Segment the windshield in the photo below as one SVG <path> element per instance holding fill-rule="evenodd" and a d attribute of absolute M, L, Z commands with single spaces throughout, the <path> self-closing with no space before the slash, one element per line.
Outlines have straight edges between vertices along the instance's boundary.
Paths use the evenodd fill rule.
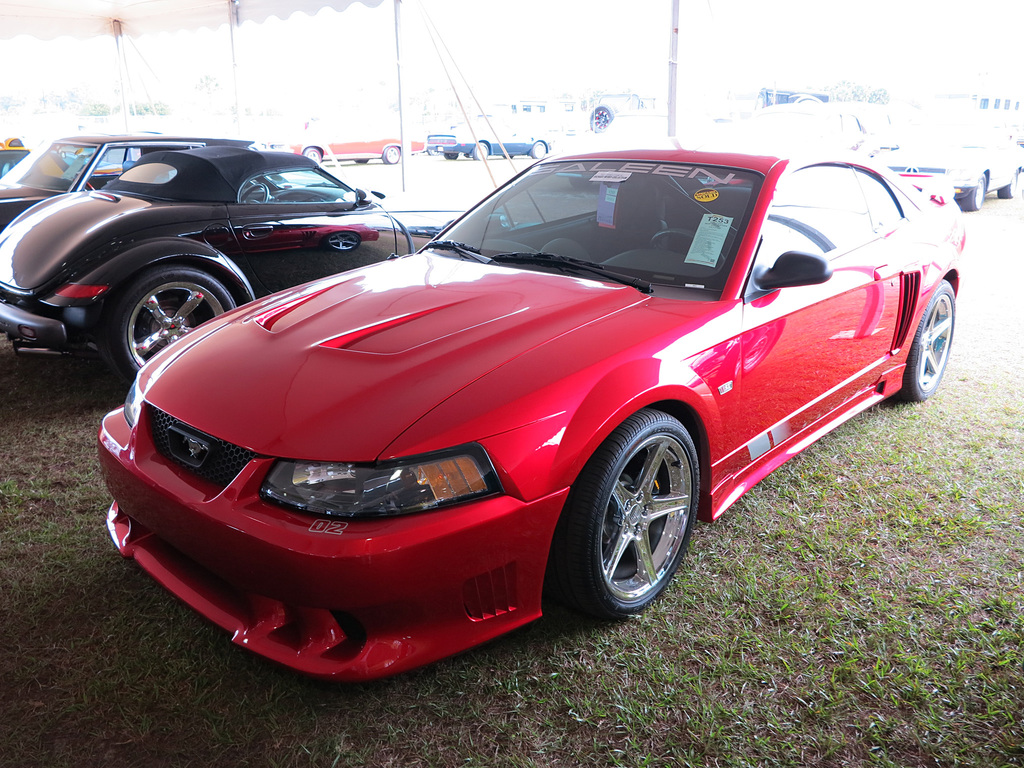
<path fill-rule="evenodd" d="M 57 142 L 45 148 L 33 151 L 0 179 L 0 184 L 28 186 L 59 192 L 69 191 L 97 151 L 99 147 L 65 142 Z"/>
<path fill-rule="evenodd" d="M 595 265 L 651 284 L 702 290 L 721 295 L 762 177 L 743 169 L 634 161 L 563 161 L 539 164 L 502 191 L 480 205 L 444 234 L 445 238 L 478 251 L 481 256 L 507 264 L 516 263 L 506 257 L 513 254 L 550 253 Z M 541 260 L 522 258 L 522 266 L 535 268 Z"/>

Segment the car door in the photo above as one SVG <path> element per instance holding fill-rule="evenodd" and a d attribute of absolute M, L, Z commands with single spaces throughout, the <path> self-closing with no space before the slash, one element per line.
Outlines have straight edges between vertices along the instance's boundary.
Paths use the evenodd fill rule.
<path fill-rule="evenodd" d="M 261 174 L 248 180 L 240 189 L 239 202 L 228 206 L 232 229 L 251 271 L 266 291 L 271 292 L 386 259 L 397 250 L 398 243 L 394 224 L 390 216 L 375 204 L 361 201 L 355 191 L 315 168 Z"/>
<path fill-rule="evenodd" d="M 793 250 L 821 254 L 831 262 L 832 277 L 820 285 L 783 288 L 766 293 L 749 292 L 744 307 L 741 341 L 740 407 L 732 414 L 735 444 L 746 447 L 738 457 L 740 463 L 753 462 L 791 436 L 801 432 L 875 385 L 882 365 L 889 357 L 899 310 L 900 286 L 898 263 L 889 252 L 888 237 L 904 220 L 896 199 L 881 179 L 844 165 L 822 165 L 798 170 L 778 189 L 765 226 L 756 261 L 761 266 L 771 266 L 780 254 Z M 866 198 L 877 198 L 878 213 L 873 216 Z"/>

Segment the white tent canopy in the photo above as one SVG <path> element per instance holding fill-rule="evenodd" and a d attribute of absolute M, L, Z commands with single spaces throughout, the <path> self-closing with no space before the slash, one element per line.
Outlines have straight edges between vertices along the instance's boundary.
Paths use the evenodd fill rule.
<path fill-rule="evenodd" d="M 132 37 L 148 34 L 219 27 L 233 20 L 236 24 L 246 21 L 262 22 L 271 17 L 286 18 L 296 13 L 314 14 L 325 8 L 341 11 L 356 3 L 371 7 L 379 6 L 384 0 L 0 0 L 0 39 L 26 34 L 44 40 L 67 36 L 83 39 L 105 35 L 128 35 Z"/>
<path fill-rule="evenodd" d="M 237 68 L 234 37 L 236 28 L 244 21 L 262 22 L 272 17 L 284 19 L 298 13 L 313 15 L 327 8 L 340 12 L 357 3 L 369 7 L 378 7 L 385 0 L 0 0 L 0 40 L 26 35 L 43 40 L 71 37 L 78 39 L 112 36 L 117 45 L 124 129 L 129 130 L 129 113 L 125 83 L 127 66 L 122 37 L 134 38 L 147 34 L 214 29 L 227 25 L 230 33 L 236 128 L 241 132 Z M 394 0 L 397 26 L 399 0 Z"/>

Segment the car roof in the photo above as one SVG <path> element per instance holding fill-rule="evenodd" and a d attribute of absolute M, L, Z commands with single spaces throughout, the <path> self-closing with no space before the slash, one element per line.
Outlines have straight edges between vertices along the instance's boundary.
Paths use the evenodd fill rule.
<path fill-rule="evenodd" d="M 283 152 L 264 152 L 236 147 L 212 146 L 189 150 L 173 150 L 153 152 L 146 155 L 133 166 L 133 170 L 145 166 L 160 163 L 175 169 L 170 179 L 161 183 L 152 183 L 129 180 L 139 174 L 126 171 L 129 181 L 122 176 L 103 187 L 105 192 L 131 193 L 163 199 L 196 202 L 237 202 L 239 186 L 256 174 L 301 169 L 317 169 L 318 163 L 301 155 Z"/>

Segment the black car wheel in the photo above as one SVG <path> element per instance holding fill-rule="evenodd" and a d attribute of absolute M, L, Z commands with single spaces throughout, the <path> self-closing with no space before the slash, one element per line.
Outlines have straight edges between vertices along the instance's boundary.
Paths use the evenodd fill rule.
<path fill-rule="evenodd" d="M 581 472 L 557 526 L 549 560 L 548 587 L 553 596 L 585 613 L 602 618 L 624 618 L 642 611 L 665 590 L 687 548 L 697 510 L 699 482 L 698 458 L 692 439 L 680 422 L 664 413 L 646 409 L 630 417 L 608 437 Z"/>
<path fill-rule="evenodd" d="M 210 275 L 196 269 L 178 266 L 152 269 L 139 275 L 132 283 L 118 291 L 105 316 L 102 336 L 98 340 L 102 356 L 110 367 L 127 379 L 133 378 L 140 367 L 159 351 L 200 324 L 234 307 L 236 302 L 222 283 Z"/>
<path fill-rule="evenodd" d="M 1019 172 L 1013 174 L 1010 184 L 997 190 L 997 195 L 999 199 L 1012 199 L 1016 197 L 1019 185 Z"/>
<path fill-rule="evenodd" d="M 938 388 L 947 364 L 955 326 L 955 295 L 949 283 L 942 280 L 930 300 L 917 330 L 908 357 L 899 398 L 908 402 L 921 402 L 931 396 Z"/>
<path fill-rule="evenodd" d="M 442 154 L 446 160 L 457 160 L 460 154 L 456 153 L 452 153 L 446 152 Z"/>
<path fill-rule="evenodd" d="M 614 114 L 611 109 L 603 105 L 599 105 L 593 111 L 591 115 L 590 124 L 591 129 L 596 133 L 602 133 L 607 130 L 614 119 Z"/>
<path fill-rule="evenodd" d="M 957 201 L 960 205 L 961 209 L 966 212 L 974 212 L 979 210 L 983 206 L 987 191 L 987 182 L 985 176 L 981 176 L 971 193 Z"/>

